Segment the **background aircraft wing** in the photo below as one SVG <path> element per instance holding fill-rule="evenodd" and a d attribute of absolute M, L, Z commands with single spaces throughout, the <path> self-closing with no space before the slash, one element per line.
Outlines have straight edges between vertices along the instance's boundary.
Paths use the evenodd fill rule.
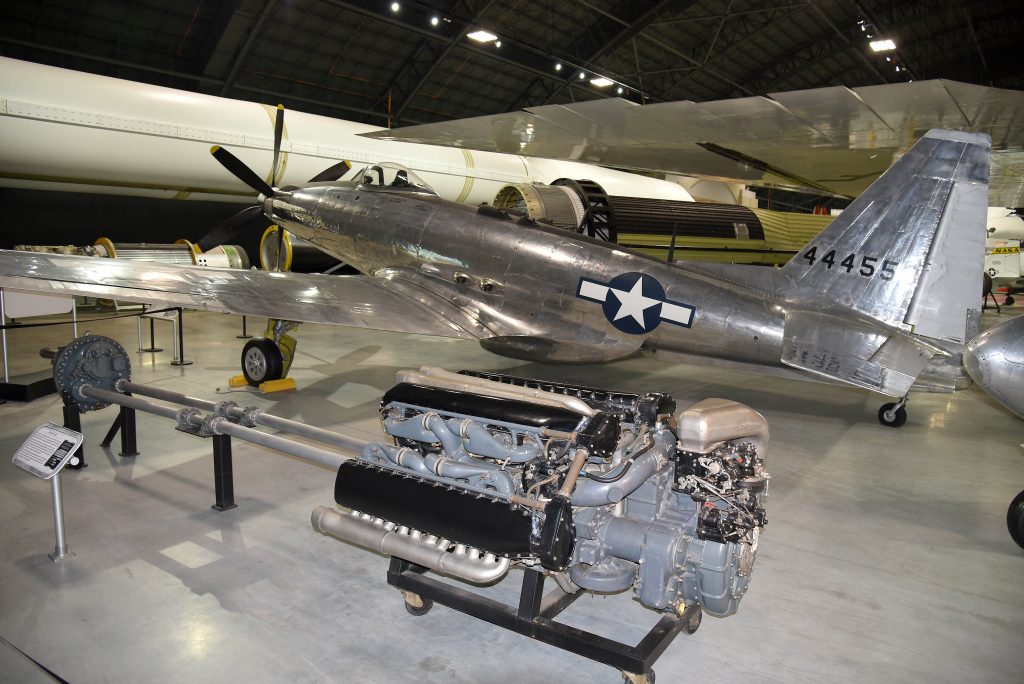
<path fill-rule="evenodd" d="M 399 270 L 387 270 L 373 276 L 331 276 L 168 265 L 148 262 L 43 254 L 0 250 L 0 287 L 103 298 L 264 317 L 468 339 L 477 339 L 491 335 L 486 328 L 463 310 L 421 288 Z"/>
<path fill-rule="evenodd" d="M 528 108 L 519 112 L 384 130 L 364 135 L 373 138 L 407 141 L 585 162 L 627 169 L 666 172 L 852 196 L 862 192 L 929 129 L 938 128 L 988 133 L 992 140 L 990 206 L 1024 207 L 1024 92 L 939 80 L 847 88 L 842 86 L 699 103 L 684 101 L 640 105 L 617 98 Z"/>

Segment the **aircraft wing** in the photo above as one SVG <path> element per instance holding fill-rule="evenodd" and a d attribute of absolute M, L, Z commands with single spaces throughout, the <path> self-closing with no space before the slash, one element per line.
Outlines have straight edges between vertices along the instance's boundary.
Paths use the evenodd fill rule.
<path fill-rule="evenodd" d="M 463 310 L 421 288 L 401 270 L 386 270 L 372 276 L 332 276 L 171 265 L 161 263 L 0 250 L 0 287 L 72 295 L 79 295 L 254 316 L 476 340 L 490 335 L 486 328 Z"/>
<path fill-rule="evenodd" d="M 618 98 L 528 108 L 518 112 L 371 132 L 366 137 L 450 146 L 593 163 L 618 168 L 673 173 L 850 196 L 858 195 L 929 129 L 938 128 L 988 133 L 992 140 L 990 206 L 1024 207 L 1024 92 L 986 87 L 945 80 L 934 80 L 853 88 L 831 87 L 701 103 L 682 101 L 640 105 Z"/>

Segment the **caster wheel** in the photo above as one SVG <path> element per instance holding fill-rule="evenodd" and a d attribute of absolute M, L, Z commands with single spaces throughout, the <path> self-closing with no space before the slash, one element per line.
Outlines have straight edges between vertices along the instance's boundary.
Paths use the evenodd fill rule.
<path fill-rule="evenodd" d="M 907 415 L 905 407 L 896 408 L 897 403 L 887 403 L 882 405 L 878 412 L 878 419 L 881 424 L 888 427 L 897 428 L 901 427 L 906 423 Z"/>
<path fill-rule="evenodd" d="M 265 338 L 252 339 L 244 345 L 241 357 L 242 372 L 249 385 L 256 387 L 264 382 L 281 379 L 283 375 L 284 360 L 281 351 L 273 340 Z"/>
<path fill-rule="evenodd" d="M 691 635 L 695 633 L 699 629 L 702 619 L 702 610 L 698 608 L 686 619 L 686 623 L 683 630 L 686 634 Z"/>
<path fill-rule="evenodd" d="M 420 616 L 424 615 L 430 611 L 433 605 L 433 600 L 425 599 L 416 594 L 410 593 L 405 593 L 405 599 L 404 603 L 406 611 L 413 616 Z"/>
<path fill-rule="evenodd" d="M 1024 548 L 1024 490 L 1014 498 L 1009 507 L 1007 513 L 1007 526 L 1012 538 L 1020 547 Z"/>
<path fill-rule="evenodd" d="M 1015 302 L 1015 300 L 1013 296 L 1007 296 L 1004 301 L 1004 305 L 1009 306 L 1013 305 Z"/>
<path fill-rule="evenodd" d="M 626 684 L 654 684 L 655 680 L 655 672 L 651 670 L 644 674 L 638 674 L 622 671 L 623 681 Z"/>

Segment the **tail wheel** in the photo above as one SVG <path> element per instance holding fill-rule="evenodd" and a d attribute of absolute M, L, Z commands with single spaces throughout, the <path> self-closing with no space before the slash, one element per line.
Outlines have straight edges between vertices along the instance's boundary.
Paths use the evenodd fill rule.
<path fill-rule="evenodd" d="M 906 423 L 907 417 L 907 413 L 904 406 L 900 406 L 896 403 L 886 403 L 878 410 L 878 419 L 881 424 L 888 427 L 897 428 L 901 427 Z"/>
<path fill-rule="evenodd" d="M 259 338 L 248 341 L 243 349 L 241 357 L 242 372 L 248 384 L 255 387 L 267 381 L 278 380 L 283 377 L 284 360 L 281 350 L 273 340 L 266 338 Z"/>

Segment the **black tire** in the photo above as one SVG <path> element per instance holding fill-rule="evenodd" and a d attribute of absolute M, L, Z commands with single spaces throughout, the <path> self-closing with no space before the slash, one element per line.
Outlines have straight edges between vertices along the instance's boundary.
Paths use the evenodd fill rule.
<path fill-rule="evenodd" d="M 282 354 L 278 346 L 274 341 L 267 338 L 252 339 L 244 345 L 241 357 L 242 372 L 249 385 L 257 387 L 264 382 L 281 379 L 283 375 L 284 362 Z"/>
<path fill-rule="evenodd" d="M 886 403 L 878 410 L 878 421 L 884 426 L 895 428 L 900 428 L 906 423 L 907 415 L 905 407 L 901 407 L 896 410 L 894 415 L 890 421 L 887 417 L 886 414 L 896 407 L 896 403 Z"/>
<path fill-rule="evenodd" d="M 416 616 L 422 616 L 429 612 L 433 606 L 433 601 L 429 599 L 421 598 L 422 606 L 418 607 L 411 604 L 407 600 L 404 602 L 406 611 L 411 615 Z"/>
<path fill-rule="evenodd" d="M 1024 548 L 1024 491 L 1021 491 L 1013 500 L 1010 505 L 1007 512 L 1007 526 L 1010 534 L 1014 541 L 1022 548 Z"/>
<path fill-rule="evenodd" d="M 1015 300 L 1013 296 L 1008 295 L 1005 299 L 1004 301 L 1004 305 L 1009 306 L 1014 304 Z"/>
<path fill-rule="evenodd" d="M 683 631 L 688 635 L 692 635 L 699 629 L 702 619 L 702 609 L 699 608 L 693 612 L 687 620 Z"/>

